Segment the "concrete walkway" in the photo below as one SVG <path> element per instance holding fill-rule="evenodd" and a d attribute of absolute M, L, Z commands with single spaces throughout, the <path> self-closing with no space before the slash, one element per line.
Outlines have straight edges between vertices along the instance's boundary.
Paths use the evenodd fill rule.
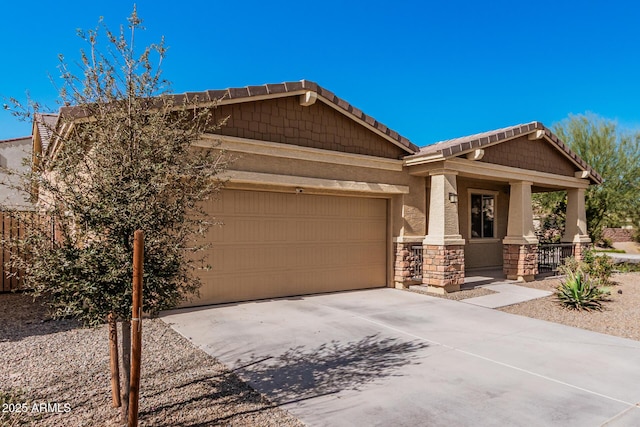
<path fill-rule="evenodd" d="M 163 314 L 162 319 L 197 346 L 218 359 L 276 404 L 288 410 L 309 426 L 581 426 L 640 426 L 640 342 L 601 334 L 449 300 L 393 289 L 378 289 L 253 302 L 197 309 L 185 309 Z"/>
<path fill-rule="evenodd" d="M 488 308 L 498 308 L 544 297 L 552 294 L 552 292 L 530 288 L 522 286 L 518 286 L 518 281 L 505 279 L 501 269 L 497 270 L 480 270 L 472 271 L 466 276 L 462 289 L 483 288 L 491 290 L 496 293 L 483 296 L 470 298 L 461 300 L 463 302 Z M 414 285 L 409 288 L 426 290 L 428 286 L 420 285 Z"/>
<path fill-rule="evenodd" d="M 622 262 L 631 263 L 640 263 L 640 254 L 624 253 L 602 252 L 596 252 L 600 255 L 605 255 L 611 258 L 614 263 L 624 263 Z"/>
<path fill-rule="evenodd" d="M 497 283 L 489 285 L 483 285 L 480 287 L 491 290 L 497 293 L 488 295 L 460 300 L 462 302 L 489 308 L 498 308 L 548 296 L 552 294 L 552 292 L 520 286 L 510 283 Z"/>

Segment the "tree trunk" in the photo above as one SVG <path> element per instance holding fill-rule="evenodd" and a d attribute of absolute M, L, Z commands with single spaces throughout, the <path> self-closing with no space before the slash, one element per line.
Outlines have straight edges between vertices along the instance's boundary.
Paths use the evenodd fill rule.
<path fill-rule="evenodd" d="M 112 401 L 113 408 L 121 406 L 120 394 L 120 380 L 119 365 L 118 343 L 117 322 L 113 313 L 108 314 L 109 336 L 110 362 L 111 379 Z"/>
<path fill-rule="evenodd" d="M 121 414 L 123 422 L 127 422 L 128 418 L 129 400 L 129 393 L 131 369 L 131 321 L 124 321 L 121 323 L 122 349 L 121 368 L 124 375 L 124 383 L 122 389 L 122 409 Z"/>
<path fill-rule="evenodd" d="M 128 426 L 133 427 L 138 426 L 138 414 L 139 404 L 141 356 L 142 300 L 144 237 L 144 233 L 140 230 L 136 230 L 134 234 L 133 271 L 132 316 L 131 325 L 132 325 L 131 342 L 132 349 L 131 354 L 130 391 Z"/>

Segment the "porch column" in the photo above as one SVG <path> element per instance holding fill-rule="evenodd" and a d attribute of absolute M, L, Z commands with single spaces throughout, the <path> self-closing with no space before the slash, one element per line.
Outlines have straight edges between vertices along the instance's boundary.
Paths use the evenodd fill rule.
<path fill-rule="evenodd" d="M 422 283 L 422 269 L 423 255 L 417 251 L 416 247 L 421 247 L 426 231 L 426 214 L 425 209 L 426 203 L 425 176 L 409 176 L 409 193 L 400 195 L 395 201 L 397 210 L 394 214 L 394 222 L 393 231 L 395 236 L 393 240 L 395 253 L 394 274 L 394 284 L 396 288 L 406 288 L 411 285 Z"/>
<path fill-rule="evenodd" d="M 510 182 L 509 214 L 507 228 L 507 234 L 503 241 L 503 270 L 508 279 L 512 280 L 527 281 L 533 280 L 538 271 L 538 240 L 535 235 L 533 221 L 533 212 L 531 198 L 531 182 L 524 181 Z"/>
<path fill-rule="evenodd" d="M 431 175 L 431 183 L 428 225 L 428 232 L 423 241 L 424 253 L 423 276 L 423 284 L 428 285 L 429 290 L 438 293 L 445 293 L 459 290 L 464 281 L 464 246 L 465 242 L 459 231 L 459 226 L 456 173 L 440 171 L 433 171 Z"/>
<path fill-rule="evenodd" d="M 582 259 L 583 251 L 590 246 L 591 240 L 587 231 L 587 226 L 585 204 L 585 188 L 567 189 L 567 201 L 566 216 L 565 233 L 560 241 L 574 244 L 574 257 L 578 259 Z"/>

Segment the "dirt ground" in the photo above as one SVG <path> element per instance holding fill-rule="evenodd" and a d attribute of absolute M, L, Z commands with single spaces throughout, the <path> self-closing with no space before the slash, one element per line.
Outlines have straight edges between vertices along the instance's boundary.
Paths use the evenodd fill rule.
<path fill-rule="evenodd" d="M 578 311 L 562 307 L 556 300 L 554 295 L 502 308 L 500 310 L 506 312 L 549 321 L 630 339 L 640 340 L 640 273 L 633 273 L 615 274 L 612 278 L 614 285 L 610 286 L 610 294 L 609 301 L 604 303 L 602 311 Z M 548 279 L 521 284 L 520 285 L 554 292 L 560 282 L 560 279 Z"/>
<path fill-rule="evenodd" d="M 613 243 L 613 248 L 623 250 L 627 253 L 632 254 L 640 254 L 640 243 L 632 242 L 617 242 Z"/>

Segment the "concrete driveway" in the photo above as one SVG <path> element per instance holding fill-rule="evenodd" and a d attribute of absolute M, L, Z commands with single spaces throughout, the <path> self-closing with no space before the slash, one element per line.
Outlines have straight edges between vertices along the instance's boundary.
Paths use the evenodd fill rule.
<path fill-rule="evenodd" d="M 375 289 L 166 312 L 162 319 L 198 346 L 234 370 L 255 388 L 311 426 L 640 426 L 640 342 L 623 339 L 505 313 L 487 308 L 391 289 Z"/>

